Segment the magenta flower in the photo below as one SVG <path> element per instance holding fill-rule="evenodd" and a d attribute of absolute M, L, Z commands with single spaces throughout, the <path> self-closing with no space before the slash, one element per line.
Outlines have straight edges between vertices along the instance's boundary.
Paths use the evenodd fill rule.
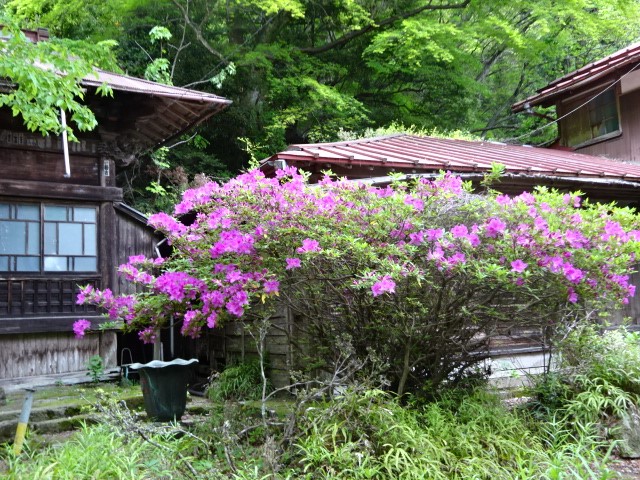
<path fill-rule="evenodd" d="M 298 253 L 317 252 L 319 252 L 321 249 L 319 245 L 319 242 L 315 240 L 307 238 L 308 239 L 304 239 L 302 243 L 302 247 L 299 247 L 297 250 Z"/>
<path fill-rule="evenodd" d="M 207 318 L 207 326 L 210 328 L 214 328 L 216 325 L 217 317 L 217 313 L 215 312 L 211 312 Z"/>
<path fill-rule="evenodd" d="M 391 293 L 395 293 L 395 288 L 396 284 L 391 278 L 390 276 L 386 275 L 381 279 L 373 284 L 371 288 L 373 296 L 376 297 L 386 292 Z"/>
<path fill-rule="evenodd" d="M 80 319 L 76 321 L 75 321 L 73 325 L 73 330 L 76 337 L 76 338 L 80 338 L 84 337 L 86 330 L 88 330 L 91 326 L 91 322 L 85 319 Z"/>
<path fill-rule="evenodd" d="M 444 233 L 444 229 L 440 228 L 441 229 L 429 229 L 425 231 L 427 238 L 428 241 L 434 241 L 442 237 Z"/>
<path fill-rule="evenodd" d="M 451 228 L 451 232 L 454 238 L 465 238 L 468 234 L 468 229 L 466 225 L 457 225 Z"/>
<path fill-rule="evenodd" d="M 497 218 L 491 218 L 485 227 L 485 236 L 492 238 L 496 237 L 504 232 L 506 228 L 506 224 L 501 220 Z"/>
<path fill-rule="evenodd" d="M 286 258 L 286 270 L 289 270 L 302 267 L 301 266 L 301 260 L 298 258 Z"/>
<path fill-rule="evenodd" d="M 563 272 L 566 278 L 573 283 L 578 283 L 582 280 L 584 276 L 584 272 L 567 262 L 563 266 Z"/>
<path fill-rule="evenodd" d="M 409 235 L 410 241 L 409 243 L 413 245 L 419 245 L 424 242 L 424 234 L 423 230 L 418 232 L 410 233 Z"/>
<path fill-rule="evenodd" d="M 519 273 L 523 272 L 528 266 L 529 265 L 520 259 L 516 260 L 511 262 L 510 264 L 512 268 L 512 271 Z"/>
<path fill-rule="evenodd" d="M 279 281 L 275 280 L 269 280 L 264 282 L 264 289 L 265 293 L 277 293 L 279 289 Z"/>

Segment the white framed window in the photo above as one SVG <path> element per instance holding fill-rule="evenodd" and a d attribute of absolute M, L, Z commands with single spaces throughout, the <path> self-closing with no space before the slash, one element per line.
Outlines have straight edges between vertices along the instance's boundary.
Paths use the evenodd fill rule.
<path fill-rule="evenodd" d="M 88 206 L 16 203 L 0 202 L 0 272 L 97 272 L 97 208 Z"/>

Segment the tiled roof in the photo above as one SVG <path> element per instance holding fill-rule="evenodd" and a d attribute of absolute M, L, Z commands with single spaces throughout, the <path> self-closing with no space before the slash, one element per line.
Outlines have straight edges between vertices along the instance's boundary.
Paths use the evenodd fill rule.
<path fill-rule="evenodd" d="M 263 168 L 267 168 L 276 160 L 284 160 L 288 164 L 302 167 L 316 165 L 326 168 L 335 165 L 355 167 L 382 167 L 390 171 L 424 173 L 430 171 L 436 172 L 442 170 L 459 173 L 468 172 L 485 172 L 490 170 L 492 163 L 499 163 L 505 166 L 506 173 L 573 178 L 596 178 L 640 182 L 640 164 L 630 164 L 563 150 L 511 145 L 492 142 L 437 138 L 403 134 L 359 140 L 329 143 L 291 145 L 288 149 L 263 160 Z"/>
<path fill-rule="evenodd" d="M 560 78 L 555 80 L 528 98 L 512 105 L 512 111 L 516 112 L 523 111 L 528 103 L 529 106 L 543 105 L 547 106 L 553 103 L 558 96 L 571 90 L 593 83 L 618 71 L 623 75 L 637 68 L 640 63 L 640 42 L 631 45 L 597 61 L 591 63 Z"/>

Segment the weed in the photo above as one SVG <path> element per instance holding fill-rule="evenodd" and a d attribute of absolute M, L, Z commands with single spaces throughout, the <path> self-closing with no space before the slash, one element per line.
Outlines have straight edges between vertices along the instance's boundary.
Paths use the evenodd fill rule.
<path fill-rule="evenodd" d="M 93 355 L 89 360 L 87 364 L 88 375 L 91 377 L 92 382 L 97 383 L 100 381 L 100 377 L 104 374 L 104 366 L 102 358 L 98 355 Z"/>
<path fill-rule="evenodd" d="M 251 359 L 228 367 L 216 377 L 212 381 L 208 391 L 208 397 L 214 401 L 237 400 L 256 400 L 261 398 L 262 392 L 262 382 L 260 362 L 256 359 Z"/>

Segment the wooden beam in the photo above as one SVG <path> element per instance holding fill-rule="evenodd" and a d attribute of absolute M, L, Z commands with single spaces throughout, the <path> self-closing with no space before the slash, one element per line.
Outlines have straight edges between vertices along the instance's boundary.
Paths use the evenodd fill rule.
<path fill-rule="evenodd" d="M 93 328 L 107 320 L 103 317 L 77 314 L 73 316 L 25 317 L 21 318 L 16 317 L 0 319 L 0 335 L 33 333 L 56 332 L 62 332 L 71 333 L 73 324 L 77 320 L 81 318 L 85 318 L 91 321 Z"/>
<path fill-rule="evenodd" d="M 123 200 L 123 196 L 122 189 L 114 187 L 105 187 L 85 185 L 63 184 L 51 182 L 46 182 L 7 180 L 0 180 L 0 196 L 7 196 L 37 198 L 46 198 L 72 200 L 107 201 L 115 201 L 119 202 Z"/>

